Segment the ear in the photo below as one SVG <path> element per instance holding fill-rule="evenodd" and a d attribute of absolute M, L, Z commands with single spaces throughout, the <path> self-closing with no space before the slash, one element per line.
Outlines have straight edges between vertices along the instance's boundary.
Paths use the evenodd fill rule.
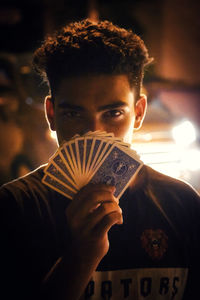
<path fill-rule="evenodd" d="M 52 100 L 52 97 L 51 96 L 47 96 L 45 99 L 45 113 L 47 121 L 51 130 L 53 131 L 57 130 L 55 128 L 55 117 L 54 108 L 54 104 Z"/>
<path fill-rule="evenodd" d="M 146 95 L 142 94 L 138 100 L 137 101 L 135 105 L 135 121 L 134 126 L 135 130 L 137 130 L 141 127 L 146 113 L 147 105 L 147 99 Z"/>

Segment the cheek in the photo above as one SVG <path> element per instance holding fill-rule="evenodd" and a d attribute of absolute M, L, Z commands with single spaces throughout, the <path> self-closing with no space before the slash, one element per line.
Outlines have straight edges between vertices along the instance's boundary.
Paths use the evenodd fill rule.
<path fill-rule="evenodd" d="M 83 135 L 87 131 L 92 130 L 88 124 L 88 121 L 83 119 L 79 120 L 74 119 L 74 120 L 67 119 L 69 120 L 67 120 L 62 117 L 58 117 L 56 121 L 56 130 L 59 143 L 60 143 L 64 140 L 68 140 L 77 134 Z"/>
<path fill-rule="evenodd" d="M 57 137 L 60 144 L 63 140 L 68 140 L 75 135 L 78 131 L 77 125 L 73 124 L 73 127 L 68 120 L 68 122 L 62 119 L 63 118 L 58 118 L 56 121 L 56 127 Z"/>
<path fill-rule="evenodd" d="M 134 118 L 130 116 L 123 120 L 114 126 L 113 126 L 112 130 L 116 137 L 118 137 L 122 138 L 125 142 L 129 142 L 129 144 L 132 140 L 132 138 L 134 127 Z"/>

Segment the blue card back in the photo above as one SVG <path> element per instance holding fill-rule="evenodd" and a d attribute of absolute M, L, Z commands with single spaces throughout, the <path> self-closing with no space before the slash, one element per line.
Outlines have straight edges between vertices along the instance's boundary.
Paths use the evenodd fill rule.
<path fill-rule="evenodd" d="M 94 174 L 90 182 L 93 183 L 103 183 L 115 186 L 116 188 L 114 196 L 118 198 L 120 197 L 127 187 L 132 178 L 136 173 L 139 169 L 140 166 L 142 166 L 142 162 L 135 159 L 130 155 L 126 152 L 121 149 L 117 146 L 114 146 L 110 151 L 108 155 Z"/>

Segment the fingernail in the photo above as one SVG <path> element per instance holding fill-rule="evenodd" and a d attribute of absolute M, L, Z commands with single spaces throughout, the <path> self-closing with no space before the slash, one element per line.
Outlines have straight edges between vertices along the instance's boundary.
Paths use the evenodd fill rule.
<path fill-rule="evenodd" d="M 111 189 L 113 193 L 115 192 L 116 188 L 115 186 L 111 186 Z"/>

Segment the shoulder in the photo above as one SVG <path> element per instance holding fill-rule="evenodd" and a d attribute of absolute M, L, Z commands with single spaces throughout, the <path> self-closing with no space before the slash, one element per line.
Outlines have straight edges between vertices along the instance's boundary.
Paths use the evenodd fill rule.
<path fill-rule="evenodd" d="M 28 208 L 34 210 L 36 206 L 48 205 L 48 203 L 54 195 L 55 192 L 42 183 L 42 178 L 44 174 L 44 169 L 45 165 L 40 166 L 40 167 L 24 176 L 12 181 L 5 184 L 1 186 L 0 191 L 0 205 L 1 209 L 6 209 L 11 210 L 13 207 L 13 210 L 20 209 L 18 210 L 23 211 Z"/>
<path fill-rule="evenodd" d="M 181 212 L 185 215 L 193 215 L 197 214 L 200 215 L 200 196 L 198 192 L 188 183 L 182 180 L 176 179 L 158 172 L 147 166 L 145 166 L 146 170 L 146 180 L 144 189 L 147 196 L 155 203 L 170 213 L 173 211 L 177 211 Z"/>
<path fill-rule="evenodd" d="M 44 186 L 43 185 L 41 182 L 44 172 L 43 172 L 45 165 L 42 165 L 42 166 L 22 177 L 16 179 L 5 184 L 1 186 L 0 191 L 0 195 L 13 194 L 16 196 L 18 195 L 16 194 L 22 193 L 26 194 L 30 192 L 31 189 L 40 189 Z"/>
<path fill-rule="evenodd" d="M 196 197 L 200 197 L 198 193 L 190 184 L 185 181 L 168 176 L 155 170 L 148 166 L 145 166 L 146 170 L 146 176 L 147 182 L 150 187 L 154 188 L 159 191 L 168 192 L 175 192 L 178 196 L 178 194 L 183 195 L 192 195 Z"/>

